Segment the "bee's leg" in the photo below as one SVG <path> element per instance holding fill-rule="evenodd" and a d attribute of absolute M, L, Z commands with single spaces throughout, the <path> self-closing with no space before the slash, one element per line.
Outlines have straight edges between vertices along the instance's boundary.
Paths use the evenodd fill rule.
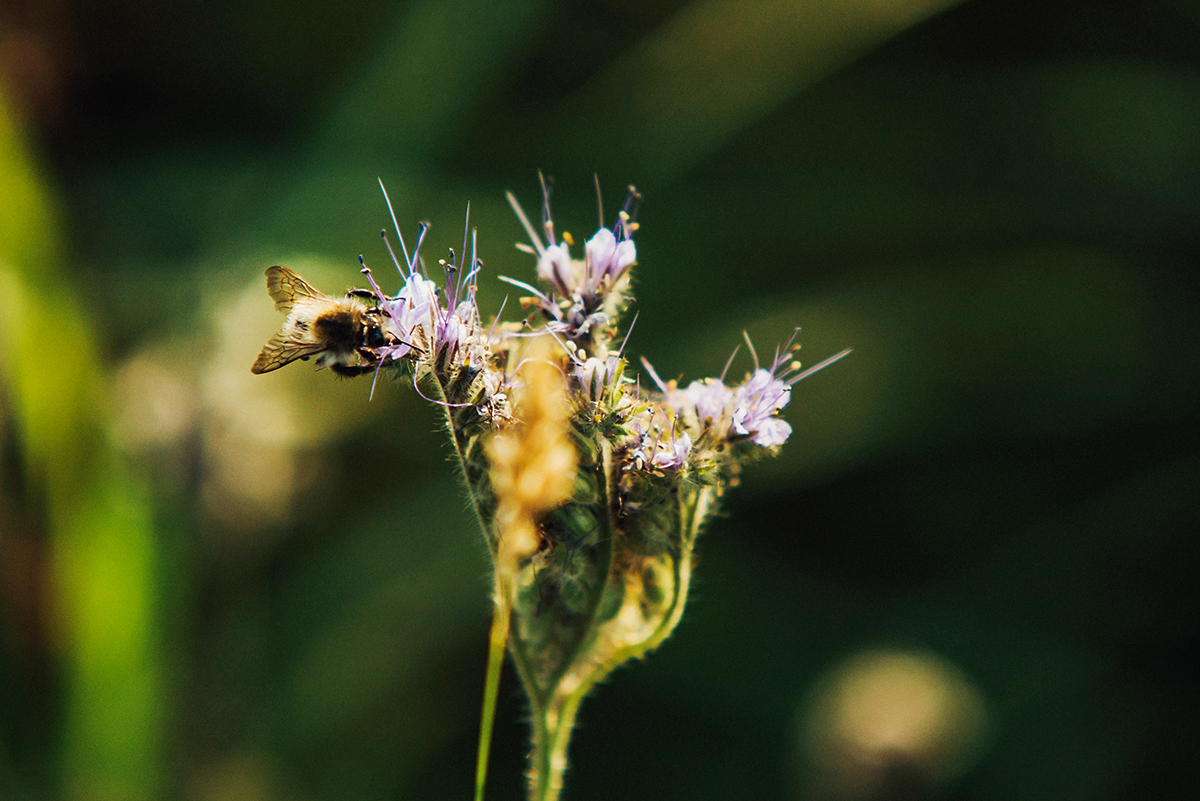
<path fill-rule="evenodd" d="M 377 349 L 365 345 L 358 348 L 357 351 L 364 372 L 370 371 L 375 369 L 381 365 L 383 361 Z"/>
<path fill-rule="evenodd" d="M 358 288 L 347 290 L 346 297 L 353 297 L 377 303 L 379 302 L 379 298 L 373 290 Z"/>
<path fill-rule="evenodd" d="M 340 376 L 347 377 L 355 377 L 375 370 L 380 366 L 381 360 L 377 351 L 367 346 L 360 346 L 353 351 L 358 357 L 357 364 L 351 364 L 336 362 L 328 365 L 330 369 Z"/>
<path fill-rule="evenodd" d="M 419 346 L 414 343 L 405 341 L 397 337 L 391 336 L 389 334 L 389 344 L 394 346 L 403 344 L 408 346 L 413 351 L 419 353 L 425 353 L 425 349 Z"/>
<path fill-rule="evenodd" d="M 356 377 L 375 370 L 378 363 L 368 365 L 364 364 L 356 365 L 350 365 L 336 364 L 330 365 L 330 369 L 340 376 L 347 377 Z"/>

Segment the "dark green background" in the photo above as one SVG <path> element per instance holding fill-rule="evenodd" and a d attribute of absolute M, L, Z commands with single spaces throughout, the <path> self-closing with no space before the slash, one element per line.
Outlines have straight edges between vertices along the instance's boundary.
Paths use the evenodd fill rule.
<path fill-rule="evenodd" d="M 581 239 L 596 225 L 593 174 L 598 172 L 610 219 L 628 182 L 643 190 L 631 356 L 647 356 L 666 377 L 716 374 L 747 327 L 762 352 L 801 324 L 806 362 L 852 346 L 853 356 L 797 386 L 786 416 L 796 430 L 778 459 L 754 465 L 700 543 L 693 597 L 676 635 L 646 661 L 620 670 L 583 705 L 565 799 L 783 799 L 797 796 L 797 720 L 816 679 L 847 656 L 877 646 L 933 652 L 961 668 L 989 708 L 990 733 L 971 770 L 939 792 L 960 799 L 1184 798 L 1200 790 L 1196 589 L 1200 494 L 1197 260 L 1200 256 L 1200 4 L 975 0 L 890 31 L 853 16 L 832 26 L 846 41 L 813 41 L 809 19 L 769 25 L 795 57 L 785 81 L 740 27 L 755 25 L 755 2 L 682 52 L 723 61 L 709 97 L 644 54 L 703 4 L 651 0 L 562 3 L 210 2 L 62 0 L 13 6 L 0 33 L 22 30 L 46 64 L 8 69 L 8 92 L 62 221 L 64 257 L 52 279 L 81 303 L 111 387 L 142 357 L 196 389 L 222 371 L 246 371 L 274 319 L 260 283 L 267 264 L 320 262 L 326 288 L 357 282 L 358 254 L 391 280 L 377 233 L 388 221 L 375 178 L 387 184 L 406 234 L 431 219 L 430 257 L 457 245 L 468 199 L 486 267 L 479 300 L 486 315 L 507 292 L 497 273 L 530 280 L 533 263 L 510 245 L 524 236 L 502 199 L 510 188 L 534 211 L 539 168 L 555 178 L 556 219 Z M 67 690 L 72 655 L 53 623 L 52 515 L 22 457 L 20 411 L 7 403 L 0 541 L 9 587 L 0 603 L 0 799 L 466 799 L 471 791 L 489 612 L 486 552 L 467 515 L 431 411 L 403 384 L 340 383 L 298 365 L 273 379 L 298 404 L 297 494 L 282 517 L 213 509 L 213 442 L 228 422 L 204 400 L 172 440 L 117 450 L 144 487 L 154 533 L 155 670 L 163 692 L 154 743 L 123 766 L 73 762 L 72 706 L 89 700 Z M 502 687 L 488 798 L 519 799 L 526 738 L 519 690 L 509 670 Z M 219 343 L 246 307 L 263 313 L 233 351 Z M 46 360 L 74 347 L 46 330 Z M 125 394 L 102 424 L 119 432 Z"/>

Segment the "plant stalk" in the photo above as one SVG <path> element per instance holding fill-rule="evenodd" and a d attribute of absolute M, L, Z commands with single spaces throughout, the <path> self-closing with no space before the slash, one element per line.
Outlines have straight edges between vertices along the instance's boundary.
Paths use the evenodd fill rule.
<path fill-rule="evenodd" d="M 504 586 L 510 583 L 498 575 L 489 643 L 489 652 L 482 708 L 479 739 L 477 749 L 477 765 L 474 801 L 483 801 L 500 679 L 504 660 L 511 618 L 511 588 Z"/>

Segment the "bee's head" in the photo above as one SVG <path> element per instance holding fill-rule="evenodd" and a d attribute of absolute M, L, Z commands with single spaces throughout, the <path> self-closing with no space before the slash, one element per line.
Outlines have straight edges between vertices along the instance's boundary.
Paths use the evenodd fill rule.
<path fill-rule="evenodd" d="M 387 344 L 387 339 L 378 320 L 373 317 L 368 317 L 364 324 L 364 343 L 367 348 L 376 348 L 381 347 Z"/>

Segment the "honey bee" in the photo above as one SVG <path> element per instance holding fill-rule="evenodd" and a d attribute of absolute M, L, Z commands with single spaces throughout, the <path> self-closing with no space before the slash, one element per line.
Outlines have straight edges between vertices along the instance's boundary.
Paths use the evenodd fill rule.
<path fill-rule="evenodd" d="M 376 368 L 380 361 L 376 349 L 389 343 L 381 325 L 384 312 L 363 298 L 375 298 L 368 290 L 352 289 L 343 297 L 333 297 L 316 290 L 292 270 L 281 266 L 273 266 L 266 269 L 267 288 L 277 310 L 288 314 L 283 326 L 266 344 L 250 370 L 255 374 L 271 372 L 299 359 L 306 360 L 315 355 L 318 368 L 329 367 L 342 376 L 356 376 Z"/>

